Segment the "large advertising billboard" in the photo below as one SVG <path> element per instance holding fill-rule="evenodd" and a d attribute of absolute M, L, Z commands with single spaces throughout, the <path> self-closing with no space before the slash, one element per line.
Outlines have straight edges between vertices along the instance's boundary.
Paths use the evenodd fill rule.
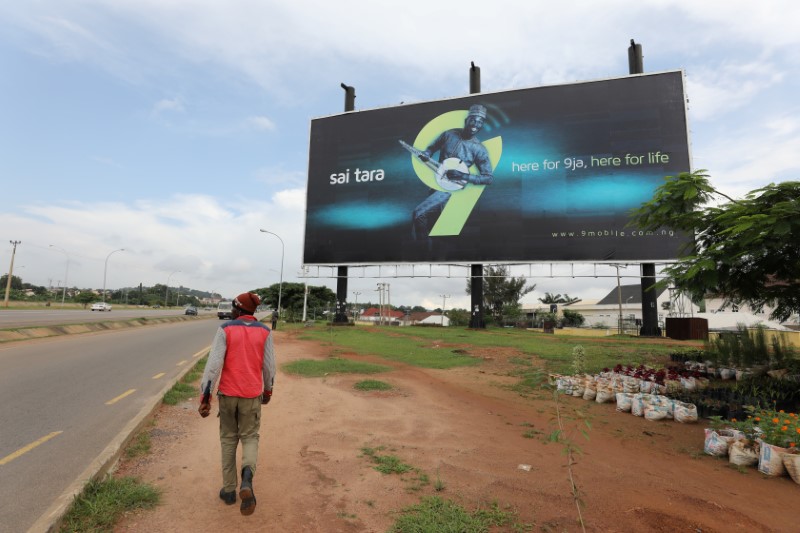
<path fill-rule="evenodd" d="M 630 211 L 651 198 L 665 176 L 690 170 L 683 73 L 675 71 L 580 83 L 525 89 L 342 114 L 311 120 L 304 264 L 467 263 L 566 261 L 649 261 L 674 259 L 688 237 L 668 229 L 647 233 L 629 225 Z"/>

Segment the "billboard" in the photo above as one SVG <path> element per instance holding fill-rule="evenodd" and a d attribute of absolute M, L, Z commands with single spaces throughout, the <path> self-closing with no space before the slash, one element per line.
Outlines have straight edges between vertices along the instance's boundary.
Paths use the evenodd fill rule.
<path fill-rule="evenodd" d="M 630 211 L 650 199 L 665 176 L 690 170 L 683 72 L 674 71 L 621 78 L 493 93 L 315 118 L 311 123 L 304 264 L 332 265 L 398 263 L 468 263 L 578 261 L 650 261 L 674 259 L 688 237 L 668 229 L 648 233 L 628 226 Z"/>

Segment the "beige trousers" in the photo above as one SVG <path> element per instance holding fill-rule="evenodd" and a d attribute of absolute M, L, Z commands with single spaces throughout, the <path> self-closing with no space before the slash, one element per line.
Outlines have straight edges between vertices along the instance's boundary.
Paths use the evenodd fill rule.
<path fill-rule="evenodd" d="M 235 491 L 237 487 L 239 470 L 236 462 L 238 442 L 242 443 L 242 468 L 249 466 L 255 475 L 258 451 L 261 408 L 261 398 L 242 398 L 219 395 L 221 457 L 223 484 L 223 490 L 227 492 Z"/>

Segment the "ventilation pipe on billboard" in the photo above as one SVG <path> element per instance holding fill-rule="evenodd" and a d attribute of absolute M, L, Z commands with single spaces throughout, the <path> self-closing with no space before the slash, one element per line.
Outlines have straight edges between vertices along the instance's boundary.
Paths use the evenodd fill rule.
<path fill-rule="evenodd" d="M 642 322 L 642 326 L 640 330 L 640 336 L 660 336 L 661 334 L 658 324 L 657 294 L 653 287 L 656 283 L 655 272 L 655 263 L 643 263 L 641 266 Z M 629 75 L 644 73 L 643 64 L 642 46 L 631 39 L 628 50 L 629 68 Z"/>
<path fill-rule="evenodd" d="M 347 308 L 347 297 L 348 267 L 340 265 L 337 269 L 337 292 L 335 312 L 333 322 L 340 325 L 349 323 L 346 310 Z M 351 86 L 341 83 L 341 87 L 345 90 L 344 112 L 350 112 L 355 110 L 355 88 Z"/>
<path fill-rule="evenodd" d="M 484 316 L 483 293 L 483 264 L 471 264 L 471 270 L 470 287 L 471 299 L 470 328 L 479 329 L 485 328 Z M 475 66 L 474 62 L 471 62 L 470 75 L 470 94 L 481 93 L 480 67 Z"/>

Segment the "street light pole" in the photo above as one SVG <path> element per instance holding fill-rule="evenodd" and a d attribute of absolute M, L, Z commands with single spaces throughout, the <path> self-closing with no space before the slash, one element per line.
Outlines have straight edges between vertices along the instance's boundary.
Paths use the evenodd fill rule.
<path fill-rule="evenodd" d="M 264 229 L 260 229 L 260 232 L 271 234 L 277 237 L 281 243 L 281 248 L 282 252 L 281 259 L 280 282 L 279 287 L 278 314 L 278 318 L 280 318 L 281 312 L 282 285 L 283 274 L 284 258 L 284 243 L 281 237 L 277 234 L 273 232 Z"/>
<path fill-rule="evenodd" d="M 106 285 L 107 271 L 108 261 L 111 255 L 117 252 L 124 251 L 126 250 L 124 248 L 118 249 L 113 251 L 108 254 L 105 260 L 104 274 L 103 287 L 103 293 L 102 300 L 105 304 L 106 292 Z"/>
<path fill-rule="evenodd" d="M 168 307 L 168 299 L 169 285 L 171 277 L 176 273 L 182 272 L 179 270 L 176 271 L 173 271 L 168 277 L 165 294 L 165 307 Z"/>
<path fill-rule="evenodd" d="M 49 246 L 65 254 L 67 258 L 66 262 L 65 275 L 64 286 L 62 294 L 62 307 L 64 306 L 65 300 L 65 296 L 68 283 L 68 273 L 69 269 L 70 257 L 67 251 L 63 249 L 57 247 L 51 244 Z"/>

